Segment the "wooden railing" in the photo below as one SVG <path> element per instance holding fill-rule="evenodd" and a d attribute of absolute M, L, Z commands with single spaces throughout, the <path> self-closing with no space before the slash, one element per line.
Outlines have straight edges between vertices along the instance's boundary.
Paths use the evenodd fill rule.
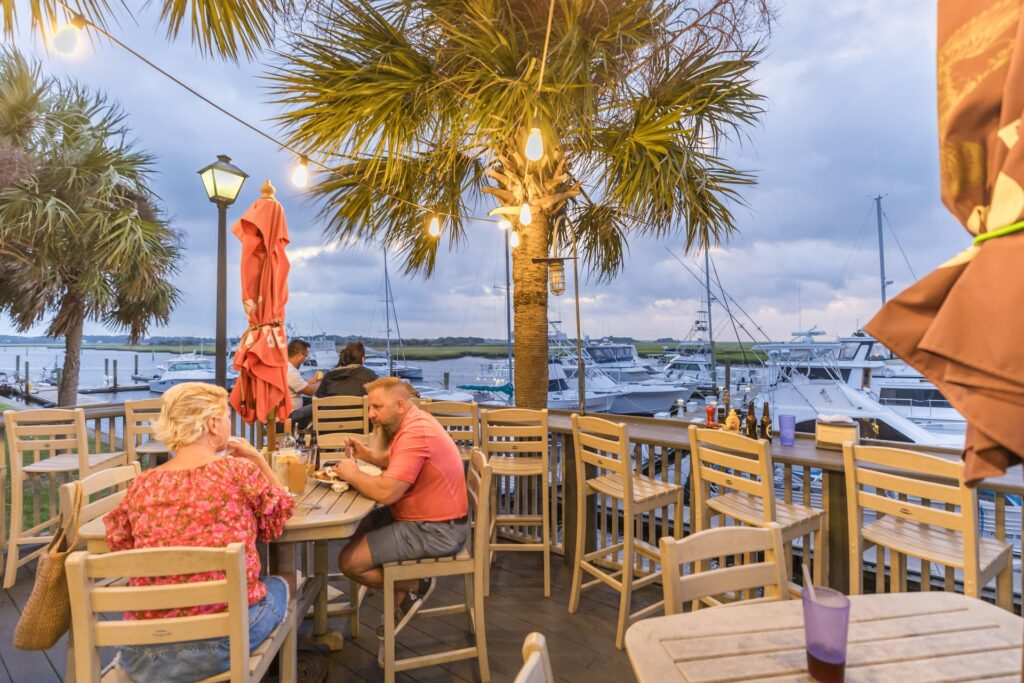
<path fill-rule="evenodd" d="M 827 541 L 823 559 L 829 584 L 843 591 L 848 590 L 849 570 L 847 512 L 842 453 L 815 448 L 813 439 L 799 434 L 793 447 L 771 446 L 776 469 L 781 468 L 783 500 L 826 510 L 828 522 Z M 549 410 L 552 550 L 571 563 L 577 533 L 585 533 L 587 550 L 613 545 L 621 540 L 622 513 L 618 505 L 599 496 L 585 512 L 585 519 L 577 520 L 576 499 L 575 455 L 568 411 Z M 607 416 L 629 426 L 635 471 L 655 480 L 686 484 L 683 533 L 689 533 L 691 486 L 688 460 L 689 450 L 687 424 L 683 421 L 624 416 Z M 1007 529 L 1007 495 L 1024 498 L 1024 480 L 1019 467 L 1004 477 L 984 482 L 979 488 L 983 503 L 984 528 L 996 538 L 1014 543 L 1014 569 L 1015 603 L 1019 605 L 1021 578 L 1019 521 Z M 84 406 L 92 445 L 98 450 L 120 448 L 124 430 L 123 403 Z M 540 514 L 539 481 L 528 478 L 513 482 L 501 476 L 496 485 L 498 513 Z M 650 512 L 637 523 L 636 536 L 656 546 L 659 537 L 673 532 L 674 510 L 669 506 Z M 265 444 L 265 430 L 263 424 L 248 425 L 232 412 L 232 431 L 260 448 Z M 499 529 L 501 535 L 513 540 L 537 542 L 537 531 L 520 528 Z M 887 444 L 952 457 L 959 455 L 955 449 L 923 448 L 905 444 Z M 0 438 L 0 468 L 7 469 L 6 442 Z M 950 588 L 955 580 L 951 569 L 938 582 Z M 0 540 L 6 539 L 6 520 L 0 511 Z M 651 569 L 646 560 L 637 561 L 636 569 L 642 573 Z M 810 545 L 805 542 L 796 552 L 810 552 Z M 930 574 L 927 564 L 920 573 Z"/>

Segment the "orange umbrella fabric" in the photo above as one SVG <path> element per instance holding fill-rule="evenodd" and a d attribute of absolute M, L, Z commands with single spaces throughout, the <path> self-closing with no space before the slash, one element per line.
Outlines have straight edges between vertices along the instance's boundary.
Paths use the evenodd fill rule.
<path fill-rule="evenodd" d="M 264 185 L 262 195 L 230 230 L 242 242 L 241 269 L 242 298 L 249 325 L 241 339 L 232 363 L 240 375 L 231 392 L 231 404 L 247 423 L 264 422 L 276 411 L 278 420 L 284 420 L 292 411 L 287 379 L 287 342 L 285 332 L 285 308 L 288 298 L 287 278 L 290 266 L 285 251 L 289 238 L 283 206 L 273 198 L 274 191 L 268 180 Z"/>
<path fill-rule="evenodd" d="M 890 301 L 865 328 L 934 383 L 968 422 L 964 454 L 967 476 L 971 484 L 1004 473 L 1008 467 L 1024 459 L 1024 354 L 1021 350 L 1024 318 L 1024 145 L 1021 141 L 1024 110 L 1024 4 L 1019 0 L 940 0 L 938 15 L 938 109 L 942 197 L 946 206 L 975 238 L 973 245 Z"/>

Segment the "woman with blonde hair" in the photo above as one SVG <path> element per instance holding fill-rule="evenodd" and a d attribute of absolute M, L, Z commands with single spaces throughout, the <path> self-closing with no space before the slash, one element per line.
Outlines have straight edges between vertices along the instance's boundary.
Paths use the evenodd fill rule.
<path fill-rule="evenodd" d="M 106 538 L 110 550 L 178 546 L 222 547 L 234 542 L 245 543 L 251 650 L 255 650 L 283 618 L 288 602 L 288 584 L 279 576 L 260 576 L 260 561 L 255 544 L 279 537 L 295 504 L 266 461 L 247 441 L 232 436 L 226 390 L 213 385 L 193 382 L 176 385 L 163 394 L 163 403 L 156 429 L 157 436 L 175 454 L 167 463 L 142 473 L 131 484 L 122 502 L 106 516 Z M 183 643 L 122 648 L 115 663 L 134 681 L 195 681 L 220 673 L 230 668 L 230 652 L 226 637 Z M 213 613 L 225 610 L 226 605 L 207 605 L 178 610 L 157 610 L 128 614 L 126 618 L 159 618 Z M 151 585 L 205 581 L 219 577 L 217 572 L 131 579 L 132 585 Z"/>

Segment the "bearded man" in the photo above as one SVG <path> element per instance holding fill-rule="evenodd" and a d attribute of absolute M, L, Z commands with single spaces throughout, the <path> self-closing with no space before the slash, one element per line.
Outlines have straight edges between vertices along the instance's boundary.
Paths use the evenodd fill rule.
<path fill-rule="evenodd" d="M 343 574 L 364 586 L 383 588 L 383 565 L 398 561 L 455 555 L 467 540 L 467 492 L 462 461 L 457 446 L 434 417 L 413 405 L 411 387 L 398 378 L 387 377 L 366 383 L 370 419 L 376 432 L 372 449 L 353 439 L 347 440 L 346 457 L 336 465 L 335 471 L 363 495 L 383 504 L 366 517 L 339 556 L 339 565 Z M 403 628 L 433 591 L 435 580 L 396 582 L 395 587 L 397 611 L 396 630 Z M 353 457 L 384 468 L 383 476 L 371 476 L 361 472 Z M 383 638 L 383 626 L 377 634 Z"/>

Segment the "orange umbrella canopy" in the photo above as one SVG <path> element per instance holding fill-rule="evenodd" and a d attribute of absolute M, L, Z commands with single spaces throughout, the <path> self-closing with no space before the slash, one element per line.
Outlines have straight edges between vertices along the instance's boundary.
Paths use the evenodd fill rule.
<path fill-rule="evenodd" d="M 967 476 L 972 484 L 1001 473 L 1024 457 L 1024 354 L 1021 350 L 1024 316 L 1024 153 L 1022 118 L 1024 114 L 1024 8 L 1019 0 L 940 0 L 938 15 L 938 111 L 942 196 L 944 203 L 974 237 L 974 244 L 889 302 L 865 328 L 934 383 L 968 422 L 964 454 Z"/>
<path fill-rule="evenodd" d="M 232 363 L 240 375 L 231 392 L 231 404 L 246 422 L 265 421 L 275 412 L 278 419 L 284 420 L 292 411 L 287 379 L 287 341 L 285 333 L 285 308 L 288 298 L 287 278 L 290 264 L 284 251 L 289 239 L 283 206 L 274 198 L 274 187 L 267 181 L 263 187 L 261 195 L 230 230 L 242 243 L 241 268 L 242 301 L 248 320 L 248 329 L 243 333 Z"/>

